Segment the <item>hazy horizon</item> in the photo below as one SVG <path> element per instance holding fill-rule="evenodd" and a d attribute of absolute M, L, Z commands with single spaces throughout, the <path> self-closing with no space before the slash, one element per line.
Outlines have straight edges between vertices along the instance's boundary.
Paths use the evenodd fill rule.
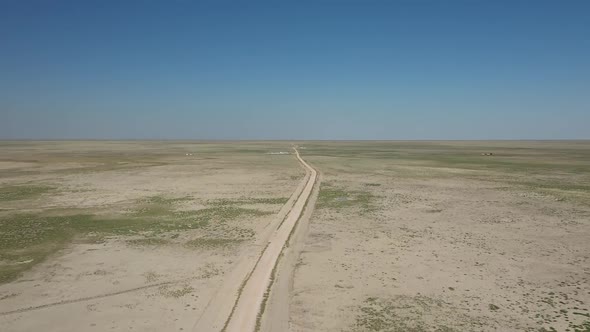
<path fill-rule="evenodd" d="M 590 19 L 590 1 L 368 1 L 327 1 L 267 2 L 113 1 L 87 2 L 69 1 L 5 1 L 0 4 L 0 140 L 414 140 L 590 140 Z"/>
<path fill-rule="evenodd" d="M 36 139 L 0 139 L 0 142 L 95 142 L 185 142 L 222 143 L 240 142 L 238 143 L 261 142 L 291 142 L 295 143 L 302 142 L 307 142 L 311 143 L 316 142 L 414 142 L 418 143 L 437 142 L 524 142 L 522 143 L 531 142 L 590 142 L 590 139 L 358 139 L 354 140 L 346 139 L 174 139 L 152 139 L 148 138 L 142 139 L 129 138 L 125 139 L 113 138 L 78 138 L 66 139 L 52 138 L 46 139 L 42 138 Z"/>

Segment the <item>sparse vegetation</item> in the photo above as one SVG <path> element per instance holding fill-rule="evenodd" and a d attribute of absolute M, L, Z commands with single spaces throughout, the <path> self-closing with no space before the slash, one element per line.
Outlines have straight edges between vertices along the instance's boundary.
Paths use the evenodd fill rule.
<path fill-rule="evenodd" d="M 230 205 L 235 205 L 258 204 L 284 204 L 290 199 L 282 197 L 283 198 L 248 198 L 228 199 L 224 199 L 212 200 L 208 202 L 208 204 L 215 205 L 223 205 L 221 206 Z"/>
<path fill-rule="evenodd" d="M 30 199 L 35 198 L 45 193 L 49 192 L 54 188 L 49 186 L 39 185 L 20 185 L 16 186 L 12 186 L 0 187 L 0 202 L 7 201 L 14 201 L 19 200 Z"/>
<path fill-rule="evenodd" d="M 211 299 L 215 292 L 203 292 L 202 287 L 217 288 L 225 274 L 234 266 L 246 242 L 251 242 L 286 202 L 302 178 L 303 172 L 294 156 L 281 157 L 265 154 L 269 151 L 288 151 L 290 143 L 268 143 L 138 142 L 10 142 L 1 146 L 0 180 L 0 283 L 15 282 L 3 285 L 4 290 L 0 296 L 6 307 L 2 313 L 35 310 L 49 303 L 60 316 L 67 308 L 61 300 L 79 302 L 81 308 L 90 311 L 100 311 L 102 298 L 117 295 L 116 309 L 173 327 L 175 318 L 153 315 L 159 307 L 149 307 L 149 301 L 166 301 L 166 308 L 176 312 L 198 310 Z M 31 322 L 9 322 L 5 329 L 42 329 L 53 324 L 42 317 Z M 71 327 L 77 329 L 104 325 L 93 319 Z M 34 296 L 30 303 L 22 302 L 21 297 Z M 23 271 L 34 269 L 23 277 Z M 141 259 L 142 255 L 149 258 L 146 262 Z"/>
<path fill-rule="evenodd" d="M 156 246 L 168 244 L 171 242 L 167 239 L 161 238 L 148 237 L 150 238 L 145 238 L 133 239 L 127 240 L 126 243 L 133 246 Z"/>
<path fill-rule="evenodd" d="M 588 207 L 590 200 L 590 151 L 588 142 L 309 142 L 304 158 L 322 171 L 322 185 L 314 219 L 316 223 L 308 241 L 309 257 L 302 259 L 299 275 L 304 282 L 294 292 L 298 294 L 294 318 L 295 324 L 306 324 L 307 308 L 326 305 L 311 324 L 315 330 L 339 329 L 358 331 L 436 331 L 443 330 L 472 331 L 516 329 L 526 331 L 583 331 L 586 311 L 579 309 L 587 305 L 587 282 L 581 269 L 587 248 L 582 235 L 587 233 Z M 354 215 L 360 208 L 353 195 L 360 191 L 374 195 L 373 204 L 379 210 L 366 215 Z M 375 297 L 357 308 L 357 321 L 335 322 L 332 317 L 344 317 L 351 312 L 351 305 L 362 292 Z M 437 291 L 439 278 L 428 275 L 434 268 L 454 282 Z M 519 271 L 528 269 L 531 261 L 537 266 L 535 275 L 521 275 Z M 418 296 L 398 296 L 413 291 Z M 467 286 L 462 282 L 467 279 L 475 281 Z M 322 271 L 322 280 L 318 280 L 318 271 Z M 492 152 L 487 156 L 481 156 L 481 152 Z"/>
<path fill-rule="evenodd" d="M 350 207 L 354 207 L 359 208 L 361 213 L 366 213 L 376 210 L 375 202 L 376 196 L 367 191 L 353 190 L 347 191 L 338 187 L 335 187 L 329 184 L 322 184 L 320 190 L 316 207 L 319 208 L 329 208 L 338 209 Z"/>
<path fill-rule="evenodd" d="M 585 321 L 580 324 L 578 324 L 570 323 L 569 328 L 570 331 L 577 332 L 590 332 L 590 321 Z"/>
<path fill-rule="evenodd" d="M 394 299 L 386 299 L 371 297 L 366 299 L 359 309 L 360 313 L 356 320 L 353 332 L 370 331 L 397 332 L 424 332 L 428 331 L 445 332 L 450 332 L 468 330 L 476 330 L 477 323 L 470 320 L 466 317 L 461 317 L 462 321 L 448 322 L 444 318 L 436 325 L 430 325 L 421 317 L 424 315 L 437 315 L 442 319 L 445 311 L 443 302 L 422 296 L 414 297 L 399 296 Z"/>
<path fill-rule="evenodd" d="M 185 244 L 187 247 L 194 248 L 217 249 L 215 248 L 225 248 L 233 246 L 243 241 L 242 239 L 224 238 L 198 238 L 189 241 Z"/>
<path fill-rule="evenodd" d="M 194 289 L 193 287 L 189 285 L 183 285 L 176 287 L 169 285 L 164 285 L 159 287 L 159 293 L 165 297 L 178 298 L 182 297 L 191 293 L 195 290 Z"/>
<path fill-rule="evenodd" d="M 158 274 L 153 271 L 149 271 L 143 274 L 143 275 L 145 278 L 145 282 L 148 283 L 152 283 L 158 281 L 160 277 Z"/>
<path fill-rule="evenodd" d="M 229 200 L 223 204 L 215 204 L 211 207 L 197 210 L 179 211 L 174 209 L 173 203 L 190 200 L 187 198 L 179 198 L 173 199 L 158 197 L 152 197 L 140 203 L 141 208 L 129 214 L 132 217 L 138 218 L 159 219 L 165 218 L 166 219 L 180 221 L 192 220 L 198 223 L 202 226 L 212 220 L 223 222 L 242 216 L 261 216 L 271 214 L 271 212 L 263 211 L 255 209 L 238 207 Z M 164 229 L 168 231 L 172 229 Z"/>
<path fill-rule="evenodd" d="M 521 147 L 520 143 L 392 142 L 336 143 L 316 142 L 301 151 L 304 158 L 321 172 L 322 185 L 313 218 L 316 223 L 306 239 L 305 256 L 296 262 L 301 277 L 295 305 L 297 313 L 327 302 L 314 324 L 316 330 L 334 329 L 350 331 L 476 331 L 518 327 L 525 331 L 553 331 L 590 332 L 586 286 L 579 274 L 565 274 L 577 270 L 584 264 L 583 236 L 590 198 L 589 156 L 587 144 L 535 143 L 535 147 Z M 7 288 L 0 298 L 18 304 L 19 287 L 38 284 L 41 292 L 49 283 L 83 285 L 85 280 L 122 282 L 112 288 L 124 289 L 131 280 L 171 303 L 193 304 L 193 298 L 210 296 L 196 287 L 218 283 L 236 261 L 236 252 L 246 247 L 270 218 L 254 219 L 273 214 L 288 201 L 286 190 L 275 190 L 274 184 L 304 179 L 292 158 L 279 158 L 254 145 L 236 149 L 189 143 L 168 149 L 168 145 L 151 142 L 118 154 L 100 143 L 101 153 L 65 152 L 46 162 L 39 157 L 3 172 L 1 178 L 14 185 L 1 187 L 0 191 L 0 283 L 10 281 L 72 242 L 85 244 L 73 248 L 63 260 L 51 262 Z M 147 267 L 134 265 L 131 274 L 115 262 L 72 271 L 70 258 L 98 260 L 104 252 L 158 255 L 173 260 L 173 250 L 203 258 L 184 267 L 173 261 Z M 245 182 L 249 170 L 260 166 L 261 161 L 282 160 L 277 168 L 256 178 L 269 180 L 259 189 Z M 556 277 L 542 282 L 514 270 L 530 268 L 537 275 L 546 270 Z M 200 184 L 211 185 L 208 176 L 220 182 L 209 194 Z M 241 176 L 238 187 L 219 175 Z M 30 182 L 27 174 L 35 174 L 42 182 Z M 410 294 L 412 287 L 423 295 L 401 296 L 395 294 Z M 51 163 L 71 162 L 73 169 Z M 46 184 L 60 184 L 59 194 Z M 557 279 L 572 283 L 559 288 Z M 331 317 L 348 316 L 336 324 Z M 492 157 L 479 155 L 492 150 Z M 374 296 L 359 304 L 363 296 Z M 108 245 L 87 245 L 89 241 Z M 202 183 L 192 177 L 204 176 Z M 192 283 L 185 280 L 210 279 Z M 295 166 L 287 172 L 282 171 L 287 166 Z M 477 282 L 463 282 L 477 277 Z M 308 317 L 294 317 L 299 322 Z"/>
<path fill-rule="evenodd" d="M 512 142 L 384 142 L 359 143 L 347 142 L 337 143 L 311 143 L 304 154 L 311 157 L 317 156 L 319 160 L 313 160 L 320 168 L 325 162 L 329 170 L 331 160 L 338 160 L 337 172 L 356 174 L 365 173 L 372 174 L 376 172 L 406 178 L 450 178 L 459 177 L 496 183 L 504 183 L 511 186 L 511 190 L 522 189 L 588 205 L 590 201 L 590 151 L 582 144 L 547 142 L 539 146 L 516 145 Z M 481 151 L 490 151 L 494 156 L 481 156 Z"/>
<path fill-rule="evenodd" d="M 0 266 L 0 283 L 8 282 L 19 276 L 22 272 L 39 263 L 53 253 L 62 248 L 76 236 L 86 237 L 96 242 L 110 235 L 146 235 L 145 239 L 130 239 L 127 243 L 131 245 L 160 245 L 168 243 L 168 240 L 153 235 L 202 228 L 213 222 L 220 224 L 239 217 L 267 215 L 269 212 L 232 206 L 216 206 L 199 210 L 187 211 L 174 211 L 170 205 L 178 200 L 149 198 L 153 205 L 142 205 L 141 209 L 130 214 L 114 218 L 107 218 L 84 214 L 57 216 L 42 216 L 31 214 L 16 214 L 0 217 L 0 259 L 9 263 Z M 246 237 L 250 234 L 244 229 L 239 235 Z"/>

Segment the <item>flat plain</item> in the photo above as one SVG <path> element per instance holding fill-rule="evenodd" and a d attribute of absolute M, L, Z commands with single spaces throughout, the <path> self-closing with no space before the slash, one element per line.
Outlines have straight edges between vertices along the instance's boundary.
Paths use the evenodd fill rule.
<path fill-rule="evenodd" d="M 293 156 L 275 153 L 292 152 L 290 143 L 122 142 L 1 142 L 0 147 L 0 323 L 3 331 L 107 331 L 190 331 L 222 283 L 226 274 L 246 255 L 258 250 L 260 240 L 280 215 L 305 173 Z"/>
<path fill-rule="evenodd" d="M 321 187 L 304 248 L 295 272 L 290 305 L 291 331 L 590 331 L 590 141 L 541 142 L 507 141 L 479 142 L 439 141 L 434 142 L 310 142 L 303 145 L 302 156 L 323 173 Z"/>
<path fill-rule="evenodd" d="M 246 262 L 254 262 L 291 208 L 309 177 L 293 155 L 292 144 L 298 145 L 301 157 L 320 173 L 311 203 L 305 206 L 306 221 L 289 241 L 276 270 L 276 286 L 270 291 L 259 330 L 272 331 L 590 331 L 590 141 L 430 141 L 338 142 L 238 142 L 63 141 L 59 142 L 0 142 L 0 325 L 3 331 L 194 331 L 199 322 L 207 321 L 214 304 Z"/>

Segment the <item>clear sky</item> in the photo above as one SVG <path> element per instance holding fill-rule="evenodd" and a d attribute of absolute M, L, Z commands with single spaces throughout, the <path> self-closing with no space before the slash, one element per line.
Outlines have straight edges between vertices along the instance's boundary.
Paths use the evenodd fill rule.
<path fill-rule="evenodd" d="M 590 139 L 590 1 L 446 0 L 387 1 L 367 0 L 265 1 L 98 0 L 94 1 L 0 0 L 0 138 L 218 139 Z"/>

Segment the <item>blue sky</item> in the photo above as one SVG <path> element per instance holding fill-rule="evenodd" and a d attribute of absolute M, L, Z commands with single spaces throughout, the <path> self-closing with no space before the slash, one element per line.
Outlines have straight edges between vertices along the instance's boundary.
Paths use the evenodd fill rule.
<path fill-rule="evenodd" d="M 156 1 L 152 0 L 48 1 L 0 0 L 0 139 L 80 138 L 147 139 L 571 139 L 590 138 L 590 1 L 486 1 L 482 0 L 448 1 L 377 1 L 327 0 L 305 1 Z"/>

